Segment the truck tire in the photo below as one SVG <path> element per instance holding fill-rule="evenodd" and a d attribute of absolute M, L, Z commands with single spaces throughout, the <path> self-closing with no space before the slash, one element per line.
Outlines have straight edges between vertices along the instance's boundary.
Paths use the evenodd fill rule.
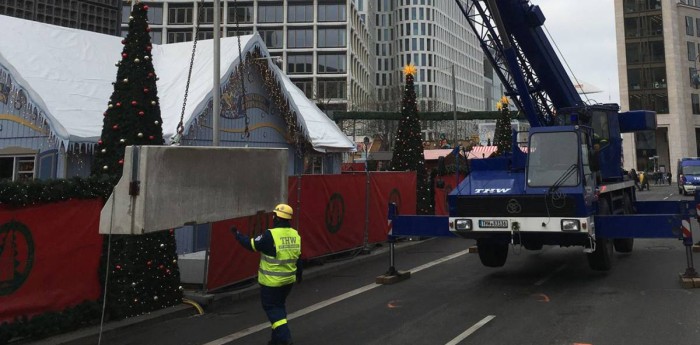
<path fill-rule="evenodd" d="M 477 245 L 479 257 L 483 265 L 487 267 L 502 267 L 505 263 L 507 258 L 508 252 L 508 243 L 495 243 L 484 240 L 477 240 Z"/>
<path fill-rule="evenodd" d="M 634 238 L 625 238 L 623 239 L 615 239 L 613 242 L 615 251 L 622 253 L 629 253 L 633 251 L 634 242 Z M 635 212 L 630 194 L 625 194 L 623 201 L 624 214 L 634 214 Z"/>
<path fill-rule="evenodd" d="M 590 268 L 597 271 L 606 271 L 610 270 L 612 266 L 613 248 L 613 241 L 610 239 L 597 237 L 595 241 L 595 251 L 587 254 L 588 263 Z M 605 199 L 599 199 L 599 215 L 609 215 L 610 211 L 609 202 Z"/>

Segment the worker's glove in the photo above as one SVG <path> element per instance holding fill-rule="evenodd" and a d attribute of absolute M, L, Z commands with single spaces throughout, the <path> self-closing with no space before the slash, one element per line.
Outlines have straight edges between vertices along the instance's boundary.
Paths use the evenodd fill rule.
<path fill-rule="evenodd" d="M 235 226 L 233 226 L 230 228 L 230 232 L 234 235 L 236 239 L 240 241 L 242 237 L 242 236 L 238 230 Z"/>

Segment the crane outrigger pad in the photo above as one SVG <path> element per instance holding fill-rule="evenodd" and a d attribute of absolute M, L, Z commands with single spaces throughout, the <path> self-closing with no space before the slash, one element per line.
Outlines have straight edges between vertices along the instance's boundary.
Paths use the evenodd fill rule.
<path fill-rule="evenodd" d="M 288 154 L 287 149 L 161 146 L 128 146 L 126 150 L 124 160 L 124 173 L 101 212 L 99 233 L 104 234 L 142 234 L 179 227 L 188 224 L 197 224 L 225 220 L 253 214 L 261 210 L 272 210 L 276 204 L 287 202 L 287 170 Z"/>

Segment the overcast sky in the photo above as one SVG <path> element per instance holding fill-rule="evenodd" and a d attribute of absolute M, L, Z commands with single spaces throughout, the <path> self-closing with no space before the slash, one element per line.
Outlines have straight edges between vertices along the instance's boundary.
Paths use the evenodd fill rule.
<path fill-rule="evenodd" d="M 553 39 L 561 54 L 560 58 L 570 76 L 575 75 L 579 80 L 592 84 L 603 92 L 588 95 L 587 98 L 602 103 L 619 103 L 619 93 L 614 13 L 614 5 L 612 0 L 531 0 L 532 4 L 539 5 L 546 18 L 545 27 L 550 36 L 550 41 Z"/>

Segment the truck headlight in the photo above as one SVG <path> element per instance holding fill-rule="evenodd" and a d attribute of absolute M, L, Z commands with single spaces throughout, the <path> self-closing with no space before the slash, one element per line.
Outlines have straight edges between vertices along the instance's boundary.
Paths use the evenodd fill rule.
<path fill-rule="evenodd" d="M 561 227 L 562 231 L 580 231 L 580 221 L 576 219 L 562 219 L 561 222 Z"/>
<path fill-rule="evenodd" d="M 471 219 L 457 219 L 455 222 L 455 226 L 456 230 L 472 230 L 472 223 Z"/>

